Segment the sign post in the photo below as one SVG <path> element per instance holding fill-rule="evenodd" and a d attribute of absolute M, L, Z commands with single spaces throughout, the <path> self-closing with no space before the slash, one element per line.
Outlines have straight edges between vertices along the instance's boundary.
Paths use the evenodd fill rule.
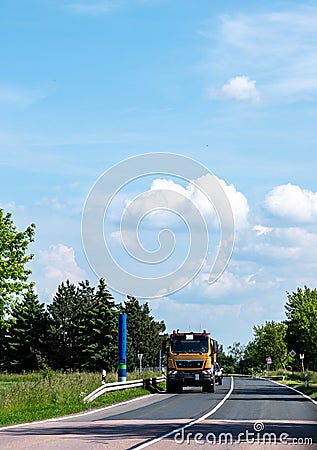
<path fill-rule="evenodd" d="M 292 349 L 289 353 L 289 354 L 292 358 L 293 359 L 292 362 L 292 375 L 294 372 L 294 357 L 296 356 L 296 352 L 293 350 Z"/>
<path fill-rule="evenodd" d="M 139 362 L 140 363 L 139 370 L 139 371 L 141 375 L 142 367 L 142 360 L 143 354 L 140 354 L 139 352 L 138 356 Z"/>
<path fill-rule="evenodd" d="M 160 374 L 162 370 L 162 351 L 163 350 L 159 349 L 159 370 Z"/>
<path fill-rule="evenodd" d="M 272 365 L 272 360 L 271 356 L 269 356 L 266 358 L 267 366 L 267 375 L 269 375 L 270 365 L 271 363 Z"/>
<path fill-rule="evenodd" d="M 304 375 L 304 385 L 306 389 L 308 385 L 308 375 L 306 372 Z"/>
<path fill-rule="evenodd" d="M 304 374 L 304 354 L 300 354 L 301 365 L 302 367 L 302 371 Z"/>

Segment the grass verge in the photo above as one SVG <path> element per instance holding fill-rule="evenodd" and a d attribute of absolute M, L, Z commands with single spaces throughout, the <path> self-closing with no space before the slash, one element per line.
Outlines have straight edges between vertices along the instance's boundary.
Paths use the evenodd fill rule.
<path fill-rule="evenodd" d="M 278 381 L 281 383 L 291 387 L 316 400 L 317 398 L 317 383 L 312 380 L 311 381 L 308 377 L 308 382 L 306 387 L 302 376 L 298 379 L 286 379 L 283 381 Z"/>
<path fill-rule="evenodd" d="M 280 371 L 278 372 L 271 372 L 271 377 L 274 378 L 274 376 L 280 376 L 284 375 L 284 380 L 278 380 L 279 383 L 289 386 L 297 390 L 314 399 L 317 399 L 317 373 L 309 371 L 305 372 L 307 375 L 307 385 L 305 388 L 305 375 L 301 372 L 285 372 Z"/>
<path fill-rule="evenodd" d="M 306 388 L 303 383 L 299 384 L 298 383 L 291 381 L 287 380 L 285 381 L 281 381 L 281 383 L 289 386 L 297 390 L 314 399 L 317 400 L 317 384 L 314 384 L 308 385 Z"/>
<path fill-rule="evenodd" d="M 163 389 L 161 384 L 155 389 L 152 387 L 147 390 L 140 388 L 136 388 L 110 392 L 104 394 L 96 399 L 92 402 L 87 404 L 83 403 L 83 398 L 89 393 L 101 385 L 100 374 L 90 373 L 74 373 L 68 374 L 53 372 L 44 375 L 40 373 L 27 375 L 13 376 L 10 380 L 10 374 L 6 379 L 0 375 L 0 385 L 2 385 L 2 389 L 0 389 L 0 426 L 10 425 L 35 421 L 57 417 L 80 412 L 112 404 L 159 391 Z M 107 382 L 110 382 L 112 377 L 107 378 Z"/>

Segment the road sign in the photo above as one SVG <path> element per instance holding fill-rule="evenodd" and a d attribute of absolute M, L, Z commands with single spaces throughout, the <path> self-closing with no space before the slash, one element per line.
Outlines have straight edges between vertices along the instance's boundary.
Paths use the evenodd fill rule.
<path fill-rule="evenodd" d="M 296 352 L 293 350 L 292 349 L 289 353 L 289 354 L 293 359 L 296 355 Z"/>
<path fill-rule="evenodd" d="M 137 357 L 138 356 L 140 366 L 139 367 L 139 371 L 141 374 L 142 366 L 142 360 L 143 354 L 138 353 Z"/>
<path fill-rule="evenodd" d="M 303 360 L 304 358 L 304 354 L 300 354 L 300 359 Z"/>
<path fill-rule="evenodd" d="M 270 356 L 266 358 L 266 360 L 267 364 L 271 364 L 272 363 L 272 359 Z"/>

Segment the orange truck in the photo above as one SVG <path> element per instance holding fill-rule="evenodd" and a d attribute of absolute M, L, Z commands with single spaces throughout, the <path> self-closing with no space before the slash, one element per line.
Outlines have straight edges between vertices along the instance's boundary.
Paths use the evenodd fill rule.
<path fill-rule="evenodd" d="M 163 350 L 167 355 L 166 386 L 167 393 L 181 393 L 184 386 L 201 386 L 203 391 L 208 392 L 215 392 L 215 378 L 216 356 L 218 344 L 204 329 L 202 333 L 190 332 L 179 332 L 179 330 L 173 330 L 173 332 L 163 346 Z"/>

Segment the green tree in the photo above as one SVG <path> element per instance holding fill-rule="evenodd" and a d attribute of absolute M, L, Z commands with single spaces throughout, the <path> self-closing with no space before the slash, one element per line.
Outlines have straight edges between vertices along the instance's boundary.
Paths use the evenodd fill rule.
<path fill-rule="evenodd" d="M 89 292 L 90 296 L 83 304 L 83 314 L 79 324 L 78 335 L 78 345 L 81 351 L 81 367 L 89 370 L 103 370 L 101 369 L 113 370 L 117 368 L 118 342 L 118 308 L 115 304 L 114 299 L 108 290 L 104 280 L 100 279 L 96 292 L 93 290 Z M 79 283 L 80 290 L 79 295 L 83 296 L 89 285 L 85 284 Z"/>
<path fill-rule="evenodd" d="M 224 373 L 234 373 L 235 371 L 235 362 L 232 356 L 230 355 L 226 355 L 224 351 L 223 350 L 223 345 L 221 344 L 220 343 L 219 348 L 217 354 L 217 361 L 220 366 L 223 370 Z"/>
<path fill-rule="evenodd" d="M 114 370 L 117 366 L 117 345 L 118 334 L 117 330 L 118 316 L 118 308 L 103 279 L 101 279 L 96 290 L 87 280 L 81 282 L 76 286 L 68 281 L 60 285 L 51 305 L 47 306 L 50 313 L 50 328 L 51 356 L 50 363 L 54 369 L 87 370 L 99 370 L 103 369 Z"/>
<path fill-rule="evenodd" d="M 50 314 L 50 365 L 55 369 L 74 369 L 78 364 L 80 350 L 78 344 L 78 334 L 79 326 L 85 306 L 84 304 L 84 296 L 80 296 L 78 288 L 68 280 L 64 283 L 63 281 L 59 286 L 51 304 L 47 307 Z"/>
<path fill-rule="evenodd" d="M 0 209 L 0 326 L 4 324 L 4 317 L 19 296 L 28 290 L 30 286 L 28 279 L 31 271 L 25 268 L 27 262 L 33 258 L 32 254 L 27 255 L 28 246 L 34 239 L 35 225 L 31 224 L 25 231 L 18 231 L 13 221 L 10 213 L 4 213 L 3 209 Z"/>
<path fill-rule="evenodd" d="M 11 317 L 9 320 L 9 331 L 7 337 L 7 348 L 6 367 L 10 370 L 18 372 L 25 370 L 30 371 L 40 369 L 47 361 L 48 344 L 47 339 L 49 323 L 48 319 L 48 315 L 44 305 L 40 303 L 36 294 L 30 289 L 24 296 L 22 302 L 13 306 Z"/>
<path fill-rule="evenodd" d="M 127 300 L 121 307 L 121 312 L 127 314 L 127 367 L 130 371 L 139 366 L 138 353 L 142 354 L 142 365 L 143 367 L 156 365 L 156 356 L 161 347 L 162 341 L 161 333 L 165 331 L 166 327 L 164 321 L 156 322 L 150 314 L 150 309 L 147 302 L 141 305 L 137 299 L 131 296 L 127 296 Z"/>
<path fill-rule="evenodd" d="M 245 346 L 239 342 L 234 342 L 232 346 L 228 346 L 228 354 L 233 360 L 234 365 L 236 373 L 237 372 L 239 372 L 239 367 L 240 363 L 243 359 L 245 348 Z"/>
<path fill-rule="evenodd" d="M 287 346 L 285 341 L 286 331 L 286 325 L 283 323 L 278 323 L 274 321 L 266 321 L 265 325 L 255 326 L 253 328 L 255 334 L 253 347 L 252 351 L 253 355 L 256 355 L 257 362 L 261 365 L 261 368 L 265 368 L 266 364 L 266 357 L 271 356 L 273 368 L 277 369 L 281 367 L 285 370 L 286 368 L 285 364 L 288 358 Z"/>
<path fill-rule="evenodd" d="M 287 300 L 285 307 L 287 320 L 286 321 L 287 328 L 286 339 L 289 350 L 294 349 L 298 355 L 301 353 L 305 355 L 305 365 L 309 368 L 316 370 L 317 368 L 317 289 L 310 289 L 304 285 L 304 289 L 298 288 L 296 292 L 291 293 L 287 292 Z"/>
<path fill-rule="evenodd" d="M 241 362 L 241 366 L 243 367 L 243 372 L 246 373 L 258 372 L 258 371 L 262 370 L 263 362 L 263 357 L 257 353 L 256 344 L 257 343 L 253 340 L 252 340 L 246 345 L 244 354 L 243 359 Z"/>

